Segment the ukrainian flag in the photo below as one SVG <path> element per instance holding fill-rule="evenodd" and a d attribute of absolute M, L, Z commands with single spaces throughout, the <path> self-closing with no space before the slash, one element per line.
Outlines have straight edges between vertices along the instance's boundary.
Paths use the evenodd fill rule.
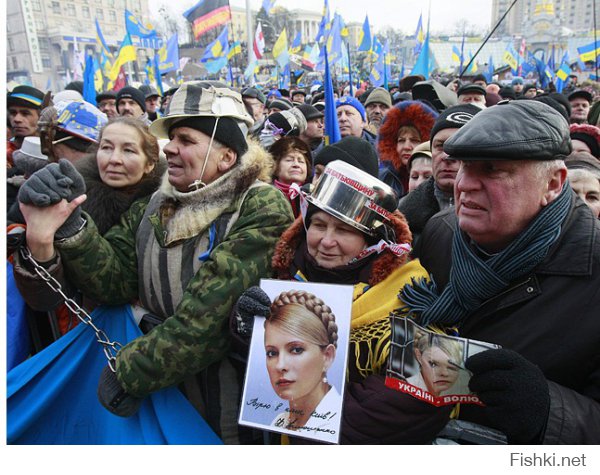
<path fill-rule="evenodd" d="M 452 60 L 455 62 L 460 63 L 461 61 L 461 55 L 460 51 L 456 45 L 453 45 L 452 50 Z"/>
<path fill-rule="evenodd" d="M 358 41 L 359 45 L 357 51 L 369 51 L 371 48 L 371 35 L 369 22 L 368 15 L 366 15 L 362 30 L 361 29 L 360 35 Z"/>
<path fill-rule="evenodd" d="M 115 81 L 120 71 L 121 66 L 136 59 L 136 51 L 132 43 L 129 33 L 126 33 L 121 45 L 119 51 L 110 71 L 109 78 L 111 81 Z"/>
<path fill-rule="evenodd" d="M 581 61 L 586 62 L 590 61 L 594 62 L 600 54 L 600 39 L 587 45 L 577 48 Z"/>

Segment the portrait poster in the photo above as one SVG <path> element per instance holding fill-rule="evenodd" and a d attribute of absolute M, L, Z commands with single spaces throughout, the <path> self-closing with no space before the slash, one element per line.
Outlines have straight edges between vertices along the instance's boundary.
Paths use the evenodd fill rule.
<path fill-rule="evenodd" d="M 438 407 L 457 404 L 457 403 L 483 405 L 478 396 L 470 391 L 468 385 L 472 374 L 465 368 L 465 361 L 471 356 L 486 350 L 500 348 L 498 345 L 432 332 L 416 324 L 413 320 L 398 316 L 391 315 L 391 346 L 385 385 Z"/>
<path fill-rule="evenodd" d="M 273 304 L 268 318 L 255 316 L 239 418 L 239 424 L 279 433 L 337 444 L 339 440 L 348 352 L 353 286 L 262 279 L 260 285 Z"/>

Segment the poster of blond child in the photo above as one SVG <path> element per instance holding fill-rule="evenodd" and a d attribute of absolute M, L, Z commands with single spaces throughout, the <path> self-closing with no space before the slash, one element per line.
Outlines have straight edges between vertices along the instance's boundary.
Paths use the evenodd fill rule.
<path fill-rule="evenodd" d="M 408 318 L 392 316 L 392 341 L 386 379 L 387 386 L 415 397 L 436 406 L 452 405 L 457 403 L 482 404 L 477 395 L 471 393 L 468 386 L 471 374 L 465 367 L 465 361 L 471 356 L 485 350 L 498 348 L 498 345 L 427 331 Z"/>
<path fill-rule="evenodd" d="M 261 280 L 261 287 L 272 301 L 268 317 L 255 316 L 239 420 L 240 424 L 295 436 L 319 440 L 324 442 L 337 443 L 339 438 L 350 326 L 352 295 L 352 286 L 305 283 L 289 281 Z"/>

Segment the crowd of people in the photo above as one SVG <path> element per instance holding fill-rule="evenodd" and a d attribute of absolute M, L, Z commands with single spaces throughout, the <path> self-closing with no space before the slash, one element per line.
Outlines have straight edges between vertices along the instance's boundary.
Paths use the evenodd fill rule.
<path fill-rule="evenodd" d="M 354 286 L 349 357 L 340 434 L 341 444 L 437 443 L 449 421 L 465 421 L 501 432 L 509 444 L 594 444 L 600 442 L 600 328 L 595 317 L 600 299 L 600 96 L 594 87 L 576 87 L 564 93 L 543 90 L 516 77 L 510 84 L 490 83 L 482 76 L 444 82 L 409 75 L 391 87 L 339 87 L 332 106 L 326 104 L 323 84 L 288 89 L 233 88 L 217 81 L 188 81 L 161 94 L 149 85 L 98 93 L 95 104 L 83 101 L 81 83 L 73 82 L 57 94 L 21 84 L 7 93 L 7 210 L 8 256 L 18 291 L 27 305 L 31 354 L 41 351 L 79 324 L 71 308 L 41 277 L 35 266 L 44 267 L 70 298 L 89 311 L 100 305 L 135 304 L 143 335 L 121 348 L 112 367 L 106 366 L 98 382 L 98 400 L 109 411 L 124 418 L 134 415 L 148 394 L 176 385 L 226 444 L 265 443 L 262 432 L 237 424 L 254 315 L 262 315 L 275 329 L 279 307 L 257 286 L 261 277 Z M 471 378 L 469 387 L 484 405 L 437 407 L 385 386 L 391 336 L 390 313 L 400 311 L 427 329 L 500 345 L 465 359 Z M 317 370 L 314 386 L 290 384 L 290 407 L 310 407 L 310 395 L 317 390 L 322 400 L 332 388 Z M 303 343 L 315 356 L 333 349 L 337 338 L 311 303 L 321 336 Z M 341 139 L 333 144 L 325 139 L 325 108 L 335 107 Z M 280 361 L 269 370 L 272 382 L 287 370 Z M 302 437 L 271 438 L 270 442 L 307 443 Z"/>

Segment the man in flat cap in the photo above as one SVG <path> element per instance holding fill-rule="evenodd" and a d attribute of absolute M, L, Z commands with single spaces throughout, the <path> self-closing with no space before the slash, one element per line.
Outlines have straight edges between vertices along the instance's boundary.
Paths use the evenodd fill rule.
<path fill-rule="evenodd" d="M 593 97 L 591 93 L 584 89 L 578 89 L 569 94 L 568 98 L 571 108 L 570 123 L 582 124 L 586 124 L 590 108 L 593 101 Z"/>
<path fill-rule="evenodd" d="M 457 100 L 459 104 L 471 103 L 481 108 L 486 108 L 486 89 L 482 86 L 478 84 L 471 83 L 462 86 L 458 89 L 457 94 L 458 98 Z"/>
<path fill-rule="evenodd" d="M 420 324 L 457 328 L 461 337 L 494 343 L 502 348 L 477 353 L 467 359 L 465 365 L 471 376 L 469 387 L 485 405 L 461 405 L 460 418 L 502 431 L 510 444 L 598 444 L 600 440 L 600 322 L 598 315 L 600 300 L 600 223 L 569 186 L 564 158 L 571 152 L 568 123 L 553 107 L 537 101 L 527 100 L 501 104 L 478 113 L 443 145 L 450 158 L 461 161 L 454 186 L 455 206 L 431 218 L 421 236 L 421 262 L 431 275 L 431 283 L 419 282 L 404 287 L 401 295 Z"/>

